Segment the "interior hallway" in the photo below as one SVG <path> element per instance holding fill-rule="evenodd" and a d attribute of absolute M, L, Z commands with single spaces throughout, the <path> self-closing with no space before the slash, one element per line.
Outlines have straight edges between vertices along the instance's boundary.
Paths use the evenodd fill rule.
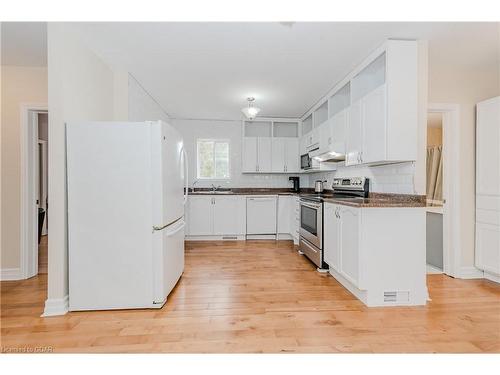
<path fill-rule="evenodd" d="M 428 283 L 432 301 L 424 307 L 367 308 L 330 276 L 315 272 L 311 263 L 297 253 L 289 241 L 259 241 L 229 242 L 188 242 L 186 246 L 186 265 L 184 275 L 162 310 L 78 312 L 59 317 L 40 318 L 46 297 L 47 275 L 41 274 L 28 280 L 1 282 L 1 348 L 49 346 L 56 352 L 334 352 L 500 352 L 500 286 L 485 280 L 460 280 L 441 275 L 428 275 Z"/>

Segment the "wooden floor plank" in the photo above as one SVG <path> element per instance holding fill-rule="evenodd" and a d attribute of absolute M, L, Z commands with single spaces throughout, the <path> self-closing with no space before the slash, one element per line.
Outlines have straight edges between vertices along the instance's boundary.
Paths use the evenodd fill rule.
<path fill-rule="evenodd" d="M 123 352 L 215 353 L 220 352 L 268 353 L 407 352 L 500 352 L 500 285 L 484 280 L 460 280 L 441 275 L 428 275 L 428 284 L 431 300 L 425 307 L 367 308 L 329 275 L 319 274 L 307 259 L 299 255 L 291 242 L 287 241 L 219 242 L 186 242 L 186 267 L 183 277 L 161 310 L 132 310 L 70 313 L 61 317 L 41 318 L 47 289 L 47 274 L 41 274 L 28 280 L 1 282 L 1 311 L 0 332 L 2 351 L 23 347 L 49 346 L 56 352 L 114 353 Z"/>

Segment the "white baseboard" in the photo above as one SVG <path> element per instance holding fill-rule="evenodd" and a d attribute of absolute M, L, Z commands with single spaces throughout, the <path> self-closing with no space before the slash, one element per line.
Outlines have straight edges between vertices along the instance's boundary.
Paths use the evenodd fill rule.
<path fill-rule="evenodd" d="M 42 317 L 65 315 L 69 310 L 69 296 L 67 295 L 60 299 L 47 299 L 45 302 L 45 308 Z"/>
<path fill-rule="evenodd" d="M 469 266 L 467 267 L 461 267 L 460 270 L 459 278 L 464 279 L 479 279 L 484 278 L 484 272 L 473 266 Z"/>
<path fill-rule="evenodd" d="M 500 283 L 500 276 L 498 276 L 494 274 L 490 273 L 486 271 L 484 271 L 484 278 L 497 283 Z"/>
<path fill-rule="evenodd" d="M 23 279 L 20 268 L 4 268 L 0 270 L 0 281 L 4 281 L 21 280 Z"/>
<path fill-rule="evenodd" d="M 428 264 L 426 264 L 427 275 L 428 274 L 443 274 L 443 270 L 436 267 L 432 265 Z"/>

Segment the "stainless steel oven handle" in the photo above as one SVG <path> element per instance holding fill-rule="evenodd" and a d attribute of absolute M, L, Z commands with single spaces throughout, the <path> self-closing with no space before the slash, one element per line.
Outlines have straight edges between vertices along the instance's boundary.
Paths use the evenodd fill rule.
<path fill-rule="evenodd" d="M 317 205 L 303 202 L 302 200 L 300 203 L 301 206 L 305 206 L 310 208 L 317 209 L 321 208 L 321 204 Z"/>

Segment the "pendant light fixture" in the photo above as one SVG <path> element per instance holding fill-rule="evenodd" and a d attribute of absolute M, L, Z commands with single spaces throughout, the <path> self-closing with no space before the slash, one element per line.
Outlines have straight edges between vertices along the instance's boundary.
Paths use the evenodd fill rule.
<path fill-rule="evenodd" d="M 255 118 L 260 111 L 260 108 L 254 107 L 253 104 L 254 100 L 255 102 L 255 98 L 251 97 L 246 98 L 248 102 L 248 106 L 242 109 L 243 114 L 245 115 L 247 119 L 252 120 Z"/>

